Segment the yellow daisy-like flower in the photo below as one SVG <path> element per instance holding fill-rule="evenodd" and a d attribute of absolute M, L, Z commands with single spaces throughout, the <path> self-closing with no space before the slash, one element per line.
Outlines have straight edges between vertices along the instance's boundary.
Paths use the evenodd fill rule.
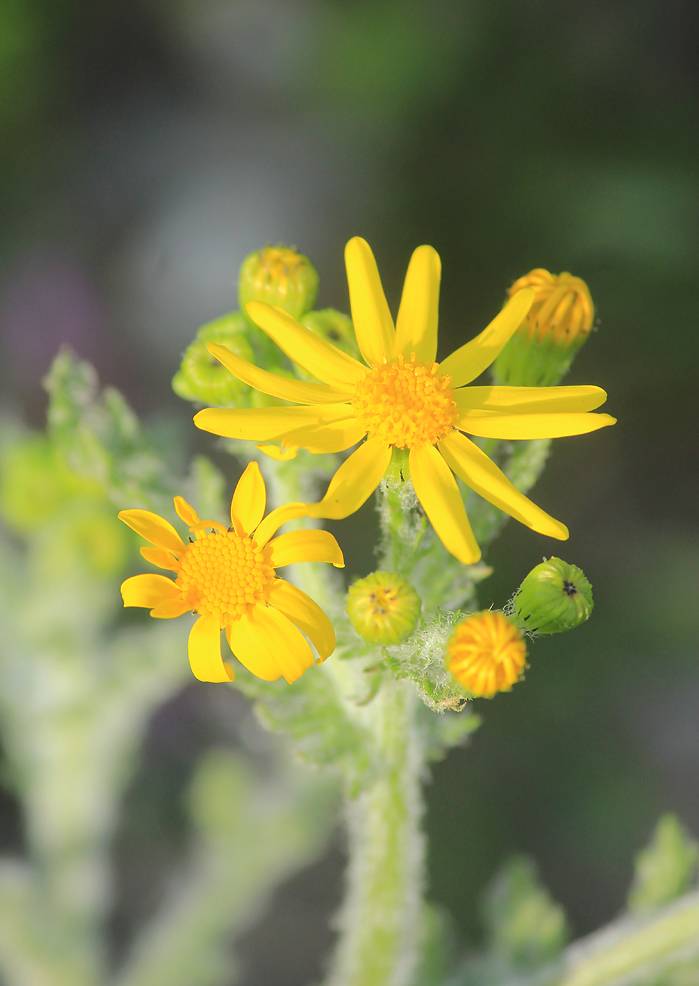
<path fill-rule="evenodd" d="M 410 261 L 395 329 L 371 249 L 358 236 L 348 242 L 345 253 L 354 330 L 366 366 L 316 335 L 279 308 L 256 302 L 248 304 L 248 314 L 298 365 L 324 383 L 297 382 L 259 369 L 220 345 L 211 344 L 209 351 L 240 380 L 267 395 L 299 405 L 249 409 L 204 409 L 193 418 L 198 428 L 227 437 L 282 444 L 259 447 L 276 457 L 291 457 L 298 446 L 314 453 L 338 452 L 363 442 L 337 470 L 322 501 L 309 507 L 309 516 L 340 519 L 354 513 L 378 486 L 390 463 L 393 447 L 409 449 L 410 476 L 415 492 L 438 536 L 450 552 L 467 565 L 481 557 L 453 473 L 493 504 L 536 531 L 562 540 L 568 537 L 567 529 L 520 493 L 486 454 L 464 434 L 509 440 L 559 437 L 586 433 L 615 423 L 609 415 L 588 413 L 606 400 L 605 391 L 593 386 L 546 387 L 466 386 L 490 365 L 528 314 L 535 296 L 533 289 L 520 289 L 481 334 L 436 364 L 440 260 L 432 246 L 418 246 Z"/>
<path fill-rule="evenodd" d="M 305 561 L 320 561 L 344 568 L 343 555 L 333 535 L 323 530 L 292 531 L 273 538 L 280 525 L 305 514 L 305 504 L 293 503 L 275 509 L 265 518 L 266 489 L 258 464 L 253 462 L 247 467 L 236 488 L 231 503 L 231 527 L 209 520 L 200 520 L 193 508 L 181 497 L 174 497 L 175 510 L 194 535 L 186 545 L 170 522 L 149 511 L 136 509 L 122 511 L 118 517 L 155 547 L 143 547 L 140 554 L 157 567 L 176 572 L 176 580 L 157 574 L 136 575 L 121 584 L 124 605 L 149 608 L 155 618 L 173 618 L 193 610 L 200 616 L 189 634 L 189 659 L 194 676 L 203 681 L 219 682 L 233 680 L 234 671 L 221 657 L 220 630 L 225 629 L 230 648 L 242 664 L 261 679 L 274 681 L 283 675 L 290 684 L 315 662 L 307 638 L 313 643 L 321 662 L 331 655 L 335 647 L 335 633 L 327 616 L 308 595 L 276 575 L 276 568 Z"/>
<path fill-rule="evenodd" d="M 457 625 L 447 647 L 447 666 L 456 680 L 477 697 L 493 697 L 497 692 L 510 690 L 513 684 L 518 680 L 526 666 L 526 647 L 520 631 L 501 612 L 485 611 L 468 618 Z"/>

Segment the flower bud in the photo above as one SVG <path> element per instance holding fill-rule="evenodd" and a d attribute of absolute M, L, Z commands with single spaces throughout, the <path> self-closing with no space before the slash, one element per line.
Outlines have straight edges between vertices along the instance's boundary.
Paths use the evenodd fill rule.
<path fill-rule="evenodd" d="M 238 289 L 239 308 L 245 314 L 247 304 L 254 300 L 280 307 L 297 319 L 312 309 L 317 295 L 319 279 L 316 271 L 308 258 L 292 249 L 279 245 L 264 248 L 249 255 L 244 261 L 240 269 Z"/>
<path fill-rule="evenodd" d="M 361 357 L 351 317 L 333 309 L 326 309 L 318 311 L 310 311 L 301 318 L 302 324 L 313 332 L 319 335 L 342 351 L 360 361 Z"/>
<path fill-rule="evenodd" d="M 586 282 L 565 272 L 555 276 L 544 269 L 535 269 L 514 283 L 507 294 L 510 298 L 525 287 L 535 290 L 535 298 L 527 316 L 493 364 L 493 375 L 497 384 L 524 386 L 545 386 L 557 384 L 568 370 L 576 353 L 588 338 L 594 319 L 594 306 Z"/>
<path fill-rule="evenodd" d="M 387 645 L 402 643 L 414 632 L 421 609 L 421 600 L 410 584 L 403 578 L 391 572 L 379 571 L 358 580 L 350 587 L 347 602 L 347 612 L 356 631 L 366 642 Z"/>
<path fill-rule="evenodd" d="M 526 647 L 520 631 L 501 611 L 485 611 L 473 615 L 457 624 L 447 646 L 446 664 L 453 677 L 474 696 L 492 698 L 497 692 L 510 690 L 513 684 L 518 681 L 526 667 Z"/>
<path fill-rule="evenodd" d="M 247 324 L 241 313 L 235 312 L 202 326 L 199 330 L 195 339 L 185 351 L 180 368 L 172 380 L 173 391 L 186 400 L 225 407 L 239 405 L 249 388 L 240 381 L 209 353 L 207 348 L 210 343 L 215 342 L 226 346 L 237 355 L 254 363 L 254 355 L 247 336 Z"/>
<path fill-rule="evenodd" d="M 553 634 L 571 629 L 588 620 L 593 607 L 592 587 L 580 568 L 553 557 L 536 566 L 523 581 L 512 603 L 514 620 L 522 629 L 542 634 Z"/>

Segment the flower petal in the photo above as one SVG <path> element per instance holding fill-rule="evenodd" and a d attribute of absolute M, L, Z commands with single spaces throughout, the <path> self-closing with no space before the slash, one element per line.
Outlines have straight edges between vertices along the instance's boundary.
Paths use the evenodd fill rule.
<path fill-rule="evenodd" d="M 179 517 L 191 528 L 200 522 L 200 520 L 195 510 L 180 496 L 175 496 L 174 503 L 175 509 Z"/>
<path fill-rule="evenodd" d="M 121 586 L 124 607 L 137 607 L 152 608 L 164 601 L 181 597 L 181 590 L 171 578 L 153 573 L 136 575 L 124 581 Z"/>
<path fill-rule="evenodd" d="M 236 658 L 253 674 L 266 681 L 275 681 L 281 677 L 282 672 L 273 655 L 266 647 L 260 648 L 257 636 L 253 636 L 248 629 L 248 618 L 244 616 L 225 628 L 229 645 Z"/>
<path fill-rule="evenodd" d="M 315 662 L 309 645 L 298 628 L 284 615 L 271 607 L 258 606 L 254 607 L 248 615 L 244 616 L 231 627 L 231 644 L 236 656 L 252 673 L 269 681 L 270 662 L 274 660 L 287 682 L 292 683 Z M 247 639 L 243 644 L 243 632 Z M 237 643 L 240 650 L 234 649 Z"/>
<path fill-rule="evenodd" d="M 379 440 L 370 438 L 355 451 L 349 457 L 338 469 L 332 479 L 325 495 L 320 502 L 308 505 L 307 516 L 332 519 L 343 519 L 358 510 L 378 486 L 391 461 L 392 448 Z"/>
<path fill-rule="evenodd" d="M 495 359 L 526 316 L 534 300 L 535 292 L 527 287 L 515 293 L 496 317 L 478 336 L 455 351 L 440 364 L 439 373 L 451 375 L 453 387 L 459 387 L 478 377 Z"/>
<path fill-rule="evenodd" d="M 117 516 L 137 533 L 155 545 L 178 554 L 182 553 L 185 549 L 185 545 L 174 527 L 167 521 L 151 511 L 139 509 L 122 510 Z"/>
<path fill-rule="evenodd" d="M 233 669 L 222 660 L 220 642 L 220 628 L 217 618 L 210 616 L 202 616 L 196 622 L 190 632 L 188 644 L 189 661 L 193 673 L 199 680 L 207 682 L 225 682 L 232 681 L 234 677 Z"/>
<path fill-rule="evenodd" d="M 288 521 L 308 516 L 308 505 L 301 502 L 292 502 L 283 505 L 270 512 L 267 517 L 263 519 L 255 531 L 253 537 L 254 544 L 262 548 L 276 532 L 280 526 Z"/>
<path fill-rule="evenodd" d="M 289 461 L 297 457 L 299 447 L 292 445 L 280 447 L 276 445 L 266 444 L 257 444 L 256 448 L 268 457 L 278 461 Z"/>
<path fill-rule="evenodd" d="M 183 598 L 167 600 L 160 603 L 151 610 L 150 616 L 156 618 L 161 618 L 166 619 L 175 618 L 187 612 L 191 612 L 191 604 L 188 604 Z"/>
<path fill-rule="evenodd" d="M 335 633 L 331 622 L 322 609 L 304 592 L 285 580 L 276 579 L 273 584 L 269 600 L 271 604 L 288 618 L 307 635 L 317 650 L 321 661 L 327 659 L 334 651 L 336 642 Z"/>
<path fill-rule="evenodd" d="M 149 562 L 160 568 L 176 572 L 180 572 L 180 564 L 171 553 L 160 548 L 152 547 L 142 547 L 140 550 L 141 555 Z"/>
<path fill-rule="evenodd" d="M 335 538 L 330 532 L 319 529 L 307 529 L 287 532 L 270 541 L 269 546 L 272 550 L 271 563 L 275 569 L 286 565 L 309 561 L 327 562 L 338 568 L 344 568 L 344 560 L 343 555 Z"/>
<path fill-rule="evenodd" d="M 460 491 L 450 469 L 434 446 L 428 445 L 411 449 L 409 456 L 410 477 L 416 494 L 436 533 L 448 551 L 464 564 L 473 564 L 481 558 L 481 552 L 470 526 Z"/>
<path fill-rule="evenodd" d="M 345 256 L 353 324 L 361 353 L 368 365 L 381 361 L 385 355 L 389 360 L 397 358 L 396 335 L 392 318 L 385 298 L 374 256 L 367 242 L 359 237 L 354 237 L 346 245 Z"/>
<path fill-rule="evenodd" d="M 364 376 L 366 369 L 362 364 L 305 327 L 280 308 L 263 303 L 254 301 L 247 304 L 247 312 L 256 324 L 265 331 L 292 360 L 308 372 L 326 384 L 343 389 L 348 388 L 353 389 L 356 382 Z"/>
<path fill-rule="evenodd" d="M 333 453 L 346 450 L 361 441 L 366 436 L 366 428 L 358 422 L 353 410 L 348 407 L 349 413 L 347 418 L 330 423 L 326 423 L 312 427 L 307 427 L 287 434 L 284 438 L 284 443 L 294 447 L 302 448 L 314 454 L 323 453 Z"/>
<path fill-rule="evenodd" d="M 209 352 L 235 376 L 250 387 L 265 394 L 281 399 L 303 404 L 333 403 L 351 399 L 354 388 L 349 385 L 342 387 L 331 387 L 327 385 L 290 379 L 262 370 L 233 353 L 223 345 L 212 343 L 207 347 Z"/>
<path fill-rule="evenodd" d="M 266 487 L 258 463 L 253 461 L 245 469 L 235 489 L 231 503 L 230 513 L 232 524 L 238 534 L 249 534 L 256 529 L 263 518 L 266 504 Z"/>
<path fill-rule="evenodd" d="M 474 409 L 500 411 L 509 414 L 523 413 L 580 412 L 591 411 L 602 405 L 608 396 L 602 388 L 593 386 L 520 387 L 508 386 L 472 386 L 455 390 L 453 397 L 458 408 L 463 411 Z"/>
<path fill-rule="evenodd" d="M 194 418 L 195 425 L 200 429 L 225 437 L 250 440 L 263 442 L 283 439 L 286 435 L 322 424 L 330 424 L 336 421 L 346 419 L 348 415 L 348 404 L 332 404 L 328 405 L 275 407 L 255 409 L 225 409 L 207 408 L 197 413 Z"/>
<path fill-rule="evenodd" d="M 584 434 L 615 424 L 616 419 L 606 414 L 584 413 L 512 414 L 512 415 L 486 411 L 470 411 L 461 415 L 455 423 L 457 428 L 475 436 L 511 440 L 524 440 L 542 438 L 556 438 Z"/>
<path fill-rule="evenodd" d="M 540 533 L 565 541 L 569 536 L 567 528 L 549 515 L 520 492 L 486 454 L 468 439 L 457 431 L 453 431 L 439 443 L 439 448 L 447 463 L 466 484 L 487 500 L 522 523 Z"/>
<path fill-rule="evenodd" d="M 397 348 L 407 359 L 415 351 L 417 361 L 430 362 L 435 360 L 437 350 L 438 308 L 441 271 L 441 263 L 438 253 L 430 246 L 424 245 L 417 248 L 412 255 L 405 281 L 396 324 Z"/>

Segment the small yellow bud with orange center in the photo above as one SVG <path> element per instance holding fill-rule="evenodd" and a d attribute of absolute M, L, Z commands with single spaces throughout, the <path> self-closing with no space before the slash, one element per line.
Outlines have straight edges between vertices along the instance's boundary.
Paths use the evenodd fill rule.
<path fill-rule="evenodd" d="M 508 691 L 518 681 L 526 667 L 526 648 L 521 632 L 501 611 L 485 611 L 471 616 L 457 624 L 447 646 L 446 664 L 453 677 L 474 696 L 492 698 L 497 692 Z"/>
<path fill-rule="evenodd" d="M 317 294 L 319 281 L 318 274 L 309 259 L 292 248 L 278 245 L 264 248 L 249 255 L 240 268 L 238 294 L 240 310 L 247 316 L 246 305 L 252 301 L 264 302 L 281 308 L 297 319 L 313 308 Z"/>
<path fill-rule="evenodd" d="M 401 643 L 414 632 L 421 609 L 421 600 L 411 585 L 403 578 L 391 572 L 379 571 L 357 581 L 348 589 L 347 612 L 356 631 L 366 642 L 388 645 Z"/>
<path fill-rule="evenodd" d="M 523 289 L 534 289 L 535 298 L 528 314 L 493 365 L 493 375 L 498 384 L 525 386 L 546 386 L 558 383 L 567 371 L 576 353 L 587 339 L 594 323 L 594 305 L 586 282 L 565 271 L 556 276 L 541 267 L 516 280 L 507 294 L 510 299 Z"/>

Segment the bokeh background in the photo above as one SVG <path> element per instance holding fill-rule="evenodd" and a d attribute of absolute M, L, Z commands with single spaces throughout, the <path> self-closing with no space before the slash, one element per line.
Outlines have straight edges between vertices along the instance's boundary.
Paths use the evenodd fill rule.
<path fill-rule="evenodd" d="M 463 944 L 479 941 L 478 895 L 501 862 L 514 851 L 531 852 L 578 936 L 601 926 L 621 910 L 637 853 L 662 811 L 673 811 L 699 836 L 699 417 L 697 413 L 699 217 L 699 8 L 690 0 L 429 0 L 2 0 L 0 7 L 0 379 L 3 407 L 41 429 L 47 401 L 40 382 L 62 342 L 95 364 L 103 382 L 118 386 L 154 431 L 167 425 L 180 459 L 216 444 L 191 426 L 191 409 L 169 389 L 180 355 L 199 325 L 236 307 L 236 271 L 245 254 L 267 243 L 293 243 L 310 256 L 321 276 L 319 307 L 349 308 L 341 251 L 350 235 L 362 235 L 373 245 L 391 304 L 396 305 L 410 252 L 418 243 L 433 243 L 443 258 L 440 355 L 477 333 L 498 309 L 508 284 L 533 267 L 569 271 L 588 280 L 600 325 L 576 361 L 568 381 L 603 385 L 619 424 L 592 436 L 560 440 L 534 498 L 571 527 L 570 542 L 557 546 L 512 522 L 488 558 L 496 573 L 481 585 L 481 603 L 501 606 L 531 567 L 554 550 L 582 567 L 594 585 L 596 608 L 591 621 L 573 634 L 534 643 L 526 683 L 493 701 L 477 703 L 485 721 L 470 745 L 436 766 L 429 790 L 430 897 L 450 908 Z M 139 775 L 130 790 L 114 852 L 119 894 L 111 931 L 116 955 L 153 907 L 186 838 L 178 802 L 199 751 L 237 736 L 191 687 L 153 719 Z M 316 976 L 333 937 L 327 923 L 341 893 L 343 850 L 339 832 L 327 857 L 280 888 L 266 918 L 241 941 L 247 986 L 301 983 Z M 8 784 L 0 799 L 0 850 L 22 852 L 22 817 Z M 364 574 L 373 566 L 370 547 L 349 553 L 349 575 Z M 354 528 L 373 531 L 371 513 L 364 511 Z M 248 722 L 242 697 L 235 712 Z"/>

